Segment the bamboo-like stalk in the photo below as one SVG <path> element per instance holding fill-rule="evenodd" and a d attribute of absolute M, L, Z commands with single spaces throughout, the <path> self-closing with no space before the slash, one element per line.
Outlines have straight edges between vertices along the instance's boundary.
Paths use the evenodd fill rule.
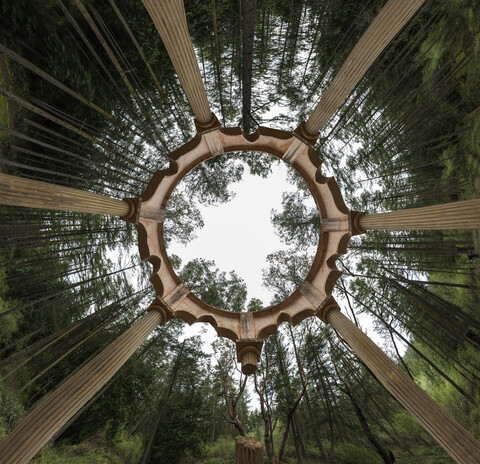
<path fill-rule="evenodd" d="M 305 128 L 309 134 L 316 135 L 349 95 L 369 68 L 384 49 L 415 13 L 425 0 L 389 0 L 370 25 L 348 57 L 327 89 L 306 123 Z"/>
<path fill-rule="evenodd" d="M 128 215 L 131 207 L 124 201 L 107 197 L 97 194 L 72 188 L 0 173 L 0 204 L 36 208 L 109 215 L 122 217 Z"/>
<path fill-rule="evenodd" d="M 145 314 L 141 319 L 77 372 L 71 376 L 54 391 L 43 399 L 12 432 L 0 445 L 0 464 L 21 464 L 29 462 L 34 456 L 68 421 L 86 403 L 97 393 L 122 366 L 149 335 L 163 320 L 162 314 L 154 309 Z"/>
<path fill-rule="evenodd" d="M 333 307 L 326 313 L 326 319 L 331 325 L 356 353 L 359 357 L 385 387 L 399 402 L 445 450 L 451 457 L 461 464 L 476 464 L 480 455 L 480 445 L 471 434 L 467 431 L 447 413 L 404 372 L 371 340 L 347 318 L 343 315 L 337 307 Z"/>
<path fill-rule="evenodd" d="M 212 120 L 212 113 L 208 101 L 206 93 L 189 33 L 186 20 L 184 5 L 182 0 L 142 0 L 163 41 L 197 121 L 202 124 L 206 124 Z"/>
<path fill-rule="evenodd" d="M 430 230 L 453 229 L 475 229 L 480 228 L 480 199 L 467 200 L 417 208 L 374 214 L 366 214 L 359 217 L 358 224 L 361 230 Z"/>

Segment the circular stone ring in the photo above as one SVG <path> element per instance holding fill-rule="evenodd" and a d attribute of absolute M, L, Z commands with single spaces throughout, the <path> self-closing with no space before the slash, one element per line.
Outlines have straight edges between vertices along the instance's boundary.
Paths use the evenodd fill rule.
<path fill-rule="evenodd" d="M 255 371 L 265 337 L 275 333 L 282 322 L 287 321 L 294 325 L 311 316 L 323 317 L 335 283 L 341 273 L 336 267 L 335 260 L 346 251 L 347 244 L 351 236 L 361 232 L 355 225 L 355 220 L 360 213 L 349 211 L 344 202 L 339 188 L 333 177 L 324 177 L 321 172 L 321 161 L 313 149 L 312 140 L 307 138 L 302 130 L 302 125 L 294 132 L 283 131 L 260 127 L 255 133 L 247 135 L 239 128 L 223 128 L 213 116 L 214 123 L 207 128 L 197 125 L 197 134 L 192 140 L 169 155 L 170 163 L 168 169 L 157 171 L 140 198 L 127 200 L 132 206 L 130 215 L 125 219 L 136 224 L 141 259 L 149 261 L 153 266 L 151 281 L 155 289 L 157 297 L 152 306 L 161 307 L 168 317 L 177 317 L 190 324 L 197 322 L 209 322 L 220 336 L 236 341 L 238 361 L 242 363 L 242 371 L 248 375 Z M 291 166 L 302 176 L 315 200 L 320 218 L 320 236 L 313 264 L 304 282 L 292 295 L 276 305 L 254 312 L 236 313 L 211 306 L 202 301 L 186 288 L 175 273 L 168 259 L 163 237 L 163 224 L 168 200 L 175 187 L 192 168 L 206 160 L 224 153 L 238 151 L 252 151 L 269 153 L 283 160 Z"/>

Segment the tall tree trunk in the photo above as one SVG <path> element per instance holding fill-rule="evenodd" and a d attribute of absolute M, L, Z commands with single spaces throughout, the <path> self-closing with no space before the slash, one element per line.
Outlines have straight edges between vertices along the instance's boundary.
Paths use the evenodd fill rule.
<path fill-rule="evenodd" d="M 215 50 L 215 67 L 217 78 L 219 97 L 220 104 L 222 116 L 222 124 L 225 125 L 225 115 L 223 97 L 222 89 L 221 66 L 221 57 L 219 41 L 218 36 L 216 14 L 216 5 L 215 0 L 211 0 L 211 7 L 213 28 L 214 32 Z"/>
<path fill-rule="evenodd" d="M 314 413 L 313 413 L 307 389 L 304 394 L 306 403 L 309 420 L 310 424 L 313 425 L 315 439 L 317 444 L 322 460 L 326 460 L 326 455 L 318 432 L 317 421 Z M 289 329 L 296 359 L 300 378 L 303 386 L 305 384 L 305 380 L 302 374 L 301 363 L 292 327 L 293 326 L 289 325 Z M 302 442 L 302 446 L 304 450 L 304 448 Z"/>
<path fill-rule="evenodd" d="M 268 376 L 268 356 L 266 356 L 266 361 L 265 372 L 262 383 L 261 388 L 258 386 L 256 374 L 254 376 L 255 388 L 259 397 L 260 403 L 261 413 L 264 423 L 264 438 L 265 448 L 269 461 L 273 464 L 275 464 L 276 461 L 273 449 L 273 434 L 271 421 L 271 417 L 269 416 L 265 402 L 265 396 L 266 384 Z"/>
<path fill-rule="evenodd" d="M 173 391 L 182 359 L 184 350 L 185 339 L 180 346 L 180 350 L 178 354 L 171 372 L 169 382 L 166 390 L 164 396 L 160 402 L 160 406 L 156 422 L 148 441 L 143 453 L 142 459 L 140 464 L 147 464 L 149 463 L 152 450 L 157 437 L 159 428 L 163 419 L 165 413 L 165 409 L 163 405 L 165 401 L 170 397 Z"/>
<path fill-rule="evenodd" d="M 395 462 L 395 458 L 392 452 L 382 446 L 370 427 L 355 397 L 344 378 L 340 375 L 333 354 L 332 359 L 337 375 L 343 386 L 342 391 L 348 396 L 359 421 L 365 434 L 372 445 L 383 460 L 385 464 L 392 464 Z"/>
<path fill-rule="evenodd" d="M 289 429 L 293 419 L 293 416 L 304 394 L 306 389 L 307 383 L 305 383 L 302 389 L 294 403 L 290 409 L 287 415 L 287 419 L 285 429 L 279 449 L 278 457 L 278 461 L 282 462 L 287 436 L 288 438 Z"/>
<path fill-rule="evenodd" d="M 324 380 L 324 376 L 323 369 L 320 369 L 318 357 L 315 355 L 315 362 L 319 379 L 321 383 L 326 407 L 330 433 L 330 462 L 333 464 L 334 462 L 334 453 L 336 437 L 335 436 L 335 430 L 333 420 L 333 415 L 331 411 L 331 406 L 328 395 L 326 387 Z"/>
<path fill-rule="evenodd" d="M 242 80 L 243 84 L 242 89 L 243 102 L 242 109 L 242 122 L 243 130 L 247 133 L 249 133 L 251 128 L 251 105 L 252 83 L 253 46 L 254 42 L 255 15 L 256 11 L 256 0 L 243 0 L 243 46 L 242 69 Z"/>

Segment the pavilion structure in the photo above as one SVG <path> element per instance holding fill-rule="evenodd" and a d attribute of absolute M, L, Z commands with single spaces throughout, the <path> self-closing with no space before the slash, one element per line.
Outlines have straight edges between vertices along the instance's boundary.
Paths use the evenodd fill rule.
<path fill-rule="evenodd" d="M 335 179 L 322 176 L 320 160 L 313 149 L 320 130 L 342 104 L 378 56 L 419 9 L 424 0 L 389 0 L 358 42 L 308 119 L 291 132 L 260 127 L 254 134 L 245 134 L 239 127 L 223 128 L 211 111 L 189 34 L 182 0 L 142 0 L 164 43 L 194 114 L 197 134 L 191 141 L 169 155 L 170 165 L 153 176 L 145 191 L 137 198 L 117 199 L 44 182 L 0 174 L 0 204 L 117 216 L 137 226 L 140 257 L 153 265 L 152 281 L 156 295 L 146 314 L 104 350 L 63 382 L 37 405 L 0 445 L 0 464 L 18 464 L 28 462 L 113 376 L 157 326 L 177 317 L 189 323 L 209 322 L 219 334 L 236 342 L 238 359 L 245 374 L 252 374 L 256 369 L 264 339 L 277 331 L 279 325 L 285 321 L 295 325 L 307 317 L 317 317 L 334 328 L 383 385 L 458 464 L 479 463 L 480 444 L 409 377 L 371 340 L 345 316 L 332 296 L 333 287 L 341 273 L 335 266 L 336 259 L 346 252 L 351 236 L 377 230 L 475 229 L 480 227 L 480 199 L 374 214 L 368 214 L 348 210 Z M 180 180 L 195 166 L 212 157 L 243 150 L 270 153 L 292 166 L 305 180 L 316 203 L 321 222 L 320 239 L 312 267 L 304 282 L 295 293 L 277 305 L 252 313 L 234 313 L 207 305 L 190 292 L 178 278 L 169 263 L 163 239 L 163 224 L 169 197 Z"/>

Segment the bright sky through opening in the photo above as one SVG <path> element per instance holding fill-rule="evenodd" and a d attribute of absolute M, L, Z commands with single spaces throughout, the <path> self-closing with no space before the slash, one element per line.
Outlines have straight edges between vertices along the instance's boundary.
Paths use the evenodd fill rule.
<path fill-rule="evenodd" d="M 260 298 L 266 308 L 274 295 L 262 285 L 262 270 L 267 267 L 266 256 L 271 253 L 288 248 L 276 233 L 270 219 L 272 209 L 282 211 L 282 192 L 295 191 L 296 187 L 287 182 L 288 167 L 283 163 L 275 163 L 273 167 L 273 172 L 265 179 L 250 174 L 246 165 L 242 180 L 229 186 L 236 196 L 228 203 L 207 207 L 200 205 L 200 210 L 206 226 L 196 231 L 198 237 L 185 246 L 173 243 L 168 246 L 168 254 L 177 254 L 182 260 L 182 265 L 195 258 L 202 258 L 215 261 L 216 267 L 225 272 L 235 271 L 246 283 L 248 291 L 247 299 Z M 308 207 L 315 207 L 313 197 L 308 199 Z"/>

